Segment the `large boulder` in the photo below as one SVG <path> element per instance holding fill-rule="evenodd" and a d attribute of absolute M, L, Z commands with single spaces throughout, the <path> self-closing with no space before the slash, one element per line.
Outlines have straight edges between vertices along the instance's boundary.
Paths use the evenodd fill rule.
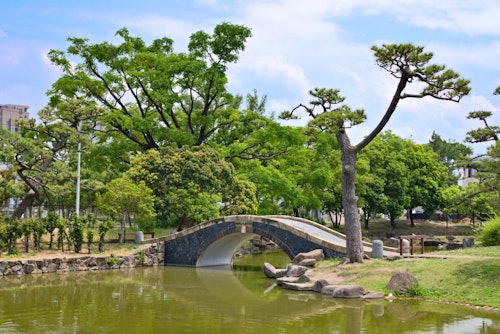
<path fill-rule="evenodd" d="M 298 265 L 302 265 L 306 266 L 313 267 L 317 261 L 322 261 L 325 257 L 322 249 L 316 249 L 309 252 L 300 253 L 294 257 L 293 261 L 292 259 L 292 264 Z"/>
<path fill-rule="evenodd" d="M 396 273 L 391 277 L 390 281 L 386 287 L 387 289 L 395 292 L 401 294 L 406 294 L 412 285 L 418 285 L 418 280 L 410 273 L 405 271 L 401 271 Z"/>

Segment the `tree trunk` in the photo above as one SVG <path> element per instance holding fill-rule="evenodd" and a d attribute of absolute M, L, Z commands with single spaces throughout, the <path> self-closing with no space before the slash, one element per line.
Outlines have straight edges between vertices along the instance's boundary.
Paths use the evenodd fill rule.
<path fill-rule="evenodd" d="M 363 211 L 363 217 L 364 221 L 365 229 L 368 229 L 369 227 L 369 222 L 371 214 L 371 210 L 365 208 Z"/>
<path fill-rule="evenodd" d="M 390 213 L 389 215 L 390 219 L 390 223 L 392 228 L 396 228 L 397 227 L 394 214 Z"/>
<path fill-rule="evenodd" d="M 21 202 L 15 209 L 13 213 L 12 214 L 12 219 L 20 219 L 26 212 L 33 202 L 37 197 L 37 195 L 34 191 L 30 189 L 31 190 L 27 193 L 26 193 Z"/>
<path fill-rule="evenodd" d="M 408 211 L 410 221 L 411 225 L 411 227 L 415 227 L 414 222 L 414 218 L 413 214 L 412 209 L 407 209 Z"/>
<path fill-rule="evenodd" d="M 126 224 L 126 215 L 124 212 L 124 216 L 123 216 L 121 221 L 120 238 L 119 243 L 122 244 L 125 242 Z"/>
<path fill-rule="evenodd" d="M 355 193 L 355 180 L 356 168 L 357 150 L 351 145 L 346 133 L 342 131 L 336 134 L 340 147 L 342 155 L 342 199 L 344 211 L 346 242 L 346 258 L 344 263 L 363 263 L 364 252 L 362 242 L 362 235 L 361 226 L 358 209 L 358 198 Z"/>

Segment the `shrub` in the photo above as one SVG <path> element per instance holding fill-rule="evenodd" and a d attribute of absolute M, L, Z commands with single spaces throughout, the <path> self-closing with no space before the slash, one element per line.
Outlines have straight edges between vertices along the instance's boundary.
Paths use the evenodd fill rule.
<path fill-rule="evenodd" d="M 500 217 L 498 217 L 485 223 L 479 232 L 478 236 L 478 240 L 481 241 L 482 245 L 487 246 L 493 246 L 500 245 Z"/>
<path fill-rule="evenodd" d="M 141 231 L 147 232 L 152 231 L 156 228 L 156 218 L 154 217 L 149 216 L 147 217 L 137 217 L 136 220 L 137 225 Z"/>

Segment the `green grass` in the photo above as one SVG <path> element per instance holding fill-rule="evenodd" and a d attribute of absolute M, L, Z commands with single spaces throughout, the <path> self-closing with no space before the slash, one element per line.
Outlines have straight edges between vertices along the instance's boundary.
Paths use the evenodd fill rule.
<path fill-rule="evenodd" d="M 330 266 L 326 270 L 335 272 L 345 280 L 345 284 L 360 284 L 365 290 L 389 292 L 386 287 L 392 275 L 398 271 L 406 271 L 415 276 L 419 283 L 410 296 L 433 300 L 462 303 L 480 306 L 487 306 L 500 309 L 500 260 L 499 247 L 493 247 L 489 250 L 483 249 L 487 247 L 478 247 L 468 251 L 468 255 L 479 255 L 484 257 L 473 257 L 469 256 L 442 258 L 408 258 L 390 261 L 380 259 L 374 260 L 368 260 L 363 264 L 337 266 L 338 261 L 324 261 L 320 266 Z M 486 258 L 492 254 L 496 257 Z"/>

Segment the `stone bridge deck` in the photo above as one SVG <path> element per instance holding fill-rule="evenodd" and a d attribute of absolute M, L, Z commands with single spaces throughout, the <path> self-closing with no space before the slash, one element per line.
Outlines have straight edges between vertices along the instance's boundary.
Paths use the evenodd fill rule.
<path fill-rule="evenodd" d="M 194 266 L 198 267 L 222 265 L 230 265 L 234 254 L 244 243 L 255 235 L 259 235 L 273 241 L 292 259 L 299 253 L 322 248 L 326 258 L 333 258 L 345 255 L 346 249 L 345 235 L 319 224 L 302 218 L 287 216 L 262 216 L 241 215 L 223 217 L 200 224 L 179 232 L 163 237 L 145 240 L 144 243 L 152 243 L 163 242 L 165 246 L 165 265 L 180 266 Z M 392 248 L 385 248 L 384 255 L 397 255 L 397 250 Z M 371 255 L 372 247 L 370 243 L 365 243 L 364 250 L 366 254 Z"/>

